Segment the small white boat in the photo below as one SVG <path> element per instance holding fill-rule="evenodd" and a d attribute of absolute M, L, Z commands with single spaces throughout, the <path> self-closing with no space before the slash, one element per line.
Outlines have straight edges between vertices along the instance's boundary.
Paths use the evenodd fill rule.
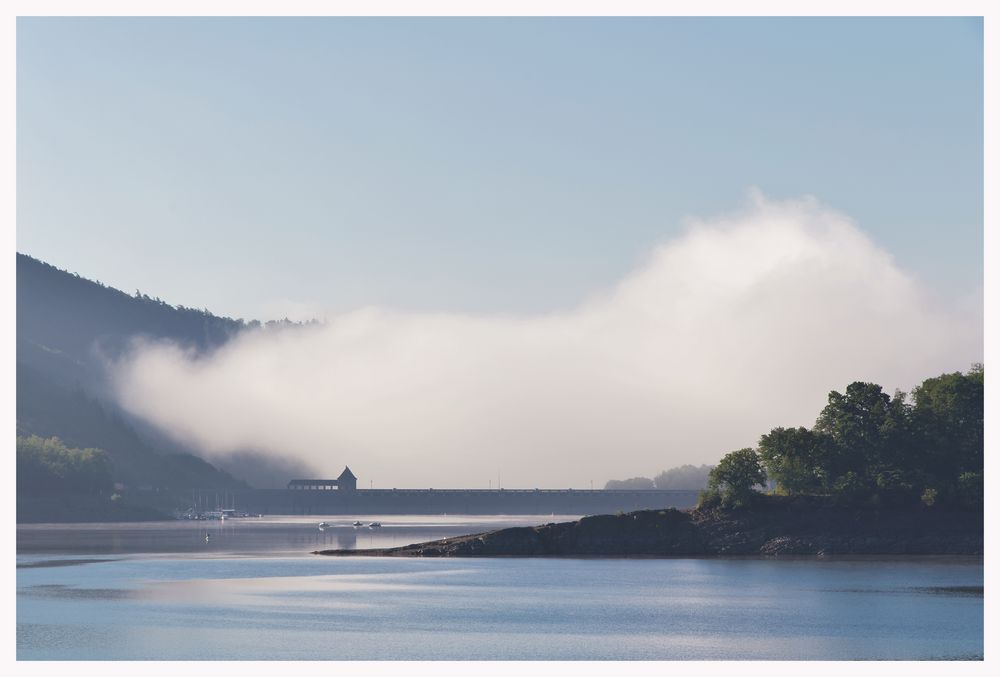
<path fill-rule="evenodd" d="M 381 522 L 377 521 L 373 521 L 368 524 L 368 527 L 373 529 L 377 528 L 381 528 L 382 526 Z"/>
<path fill-rule="evenodd" d="M 356 520 L 351 524 L 355 527 L 359 527 L 364 526 L 362 522 L 358 520 Z"/>
<path fill-rule="evenodd" d="M 333 526 L 324 521 L 323 521 L 318 524 L 318 529 L 323 530 L 331 526 Z"/>

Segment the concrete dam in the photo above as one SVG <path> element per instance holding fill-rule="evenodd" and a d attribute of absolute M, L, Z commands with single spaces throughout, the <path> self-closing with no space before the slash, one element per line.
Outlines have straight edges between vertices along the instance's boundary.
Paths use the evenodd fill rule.
<path fill-rule="evenodd" d="M 695 490 L 622 490 L 534 489 L 357 489 L 357 477 L 347 466 L 337 479 L 292 479 L 285 489 L 252 489 L 227 495 L 226 505 L 245 512 L 264 514 L 323 515 L 457 514 L 484 515 L 552 514 L 606 514 L 644 509 L 689 508 L 696 504 L 699 491 Z"/>
<path fill-rule="evenodd" d="M 551 489 L 518 490 L 502 489 L 364 489 L 354 490 L 288 489 L 256 489 L 230 494 L 238 510 L 262 514 L 345 515 L 432 514 L 508 515 L 525 514 L 610 514 L 642 509 L 687 508 L 695 506 L 699 492 L 694 490 L 621 490 Z"/>

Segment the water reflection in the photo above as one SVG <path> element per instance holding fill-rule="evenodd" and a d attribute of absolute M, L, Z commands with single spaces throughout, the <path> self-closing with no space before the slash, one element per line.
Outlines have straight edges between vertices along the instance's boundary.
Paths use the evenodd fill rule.
<path fill-rule="evenodd" d="M 449 516 L 395 516 L 391 518 L 368 516 L 297 517 L 285 516 L 217 521 L 179 521 L 146 523 L 17 525 L 17 551 L 19 555 L 39 554 L 112 555 L 135 553 L 245 554 L 305 554 L 317 550 L 391 547 L 513 526 L 521 526 L 575 519 L 576 516 L 553 517 L 546 515 L 509 517 Z M 379 529 L 351 526 L 355 519 L 365 524 L 378 520 L 384 525 Z M 321 521 L 330 524 L 321 529 Z"/>
<path fill-rule="evenodd" d="M 357 543 L 357 537 L 354 528 L 349 529 L 351 530 L 340 530 L 337 534 L 337 547 L 340 549 L 356 549 Z"/>
<path fill-rule="evenodd" d="M 44 568 L 68 566 L 75 566 L 85 564 L 114 561 L 117 560 L 104 558 L 100 559 L 80 558 L 73 558 L 71 559 L 37 560 L 17 562 L 16 568 Z"/>
<path fill-rule="evenodd" d="M 710 659 L 983 659 L 983 617 L 982 562 L 969 559 L 925 560 L 810 561 L 693 559 L 410 559 L 388 558 L 130 556 L 98 564 L 17 569 L 17 659 L 406 659 L 687 660 Z M 352 535 L 345 528 L 326 532 L 299 532 L 301 546 Z M 354 537 L 360 544 L 379 535 L 359 530 Z"/>
<path fill-rule="evenodd" d="M 82 588 L 59 584 L 40 584 L 25 587 L 16 591 L 18 595 L 47 598 L 62 599 L 91 600 L 104 600 L 123 599 L 134 596 L 134 591 L 126 589 L 114 588 Z"/>

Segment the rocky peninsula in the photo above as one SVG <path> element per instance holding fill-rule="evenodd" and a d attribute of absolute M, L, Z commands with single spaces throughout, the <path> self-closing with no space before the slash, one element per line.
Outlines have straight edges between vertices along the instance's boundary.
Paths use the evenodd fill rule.
<path fill-rule="evenodd" d="M 644 510 L 622 514 L 589 516 L 576 521 L 505 529 L 392 548 L 317 551 L 312 554 L 339 556 L 447 557 L 566 557 L 585 556 L 616 557 L 832 555 L 983 555 L 983 512 L 920 506 L 895 507 L 849 506 L 807 497 L 764 497 L 749 507 L 728 510 L 719 506 L 682 511 L 674 509 Z"/>

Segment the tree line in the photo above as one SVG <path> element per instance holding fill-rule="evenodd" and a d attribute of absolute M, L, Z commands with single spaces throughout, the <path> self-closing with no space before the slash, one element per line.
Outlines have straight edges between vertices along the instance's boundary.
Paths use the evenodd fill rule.
<path fill-rule="evenodd" d="M 649 490 L 701 490 L 707 486 L 709 473 L 713 466 L 709 465 L 693 466 L 695 465 L 686 464 L 661 472 L 653 478 L 643 477 L 635 477 L 623 480 L 609 480 L 605 485 L 605 490 L 634 490 L 638 489 Z"/>
<path fill-rule="evenodd" d="M 908 394 L 897 391 L 890 397 L 877 383 L 853 382 L 842 392 L 832 391 L 812 428 L 775 428 L 761 437 L 756 448 L 743 448 L 726 454 L 710 473 L 702 504 L 714 501 L 733 506 L 745 504 L 767 485 L 773 493 L 787 495 L 825 495 L 850 503 L 947 505 L 981 509 L 983 504 L 984 402 L 984 368 L 977 363 L 966 373 L 955 372 L 928 379 Z"/>
<path fill-rule="evenodd" d="M 18 494 L 43 496 L 71 494 L 110 495 L 114 489 L 111 460 L 103 450 L 92 448 L 79 449 L 67 447 L 58 437 L 46 438 L 33 435 L 26 437 L 17 437 L 16 448 L 16 486 Z"/>

